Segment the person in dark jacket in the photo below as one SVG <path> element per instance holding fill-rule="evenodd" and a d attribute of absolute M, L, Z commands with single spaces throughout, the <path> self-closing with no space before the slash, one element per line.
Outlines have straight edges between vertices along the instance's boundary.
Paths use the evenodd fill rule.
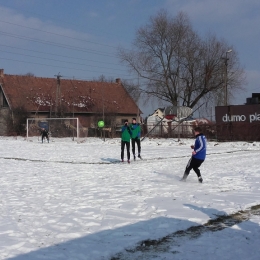
<path fill-rule="evenodd" d="M 42 128 L 41 130 L 42 140 L 42 144 L 45 137 L 46 138 L 49 144 L 49 140 L 48 131 L 44 128 Z"/>
<path fill-rule="evenodd" d="M 130 128 L 132 132 L 131 145 L 132 143 L 132 151 L 134 158 L 135 161 L 136 159 L 135 148 L 135 144 L 137 144 L 138 152 L 138 158 L 142 159 L 141 154 L 141 143 L 140 139 L 141 135 L 141 129 L 140 124 L 136 122 L 136 118 L 132 118 L 132 124 L 130 124 Z"/>
<path fill-rule="evenodd" d="M 189 161 L 187 165 L 182 179 L 181 180 L 185 182 L 192 168 L 198 176 L 198 180 L 201 184 L 203 181 L 199 168 L 204 161 L 206 157 L 207 143 L 206 137 L 203 135 L 200 127 L 195 127 L 194 130 L 194 134 L 196 138 L 195 142 L 196 143 L 190 147 L 193 149 L 192 156 Z"/>
<path fill-rule="evenodd" d="M 124 126 L 122 126 L 121 131 L 122 135 L 121 136 L 121 159 L 123 163 L 124 161 L 124 151 L 126 145 L 127 151 L 127 160 L 129 164 L 130 162 L 130 141 L 132 133 L 129 126 L 128 125 L 128 120 L 125 120 L 124 122 Z"/>

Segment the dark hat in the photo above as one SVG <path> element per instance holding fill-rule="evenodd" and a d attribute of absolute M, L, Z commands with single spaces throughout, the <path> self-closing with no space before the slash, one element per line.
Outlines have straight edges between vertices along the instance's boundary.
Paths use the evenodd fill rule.
<path fill-rule="evenodd" d="M 136 121 L 136 118 L 133 118 L 131 119 Z"/>

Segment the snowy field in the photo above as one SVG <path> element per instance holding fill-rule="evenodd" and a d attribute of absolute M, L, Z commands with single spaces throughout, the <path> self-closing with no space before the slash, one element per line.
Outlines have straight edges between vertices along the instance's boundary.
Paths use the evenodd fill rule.
<path fill-rule="evenodd" d="M 133 161 L 129 164 L 120 162 L 120 139 L 105 139 L 90 138 L 82 143 L 73 142 L 69 139 L 53 140 L 49 143 L 41 143 L 36 139 L 32 142 L 27 142 L 24 138 L 0 137 L 0 195 L 0 259 L 30 260 L 45 259 L 52 260 L 69 259 L 74 260 L 83 259 L 97 260 L 120 259 L 197 259 L 260 259 L 260 215 L 251 215 L 250 219 L 216 232 L 206 232 L 195 238 L 182 237 L 162 252 L 157 251 L 151 246 L 150 250 L 135 252 L 134 248 L 142 241 L 162 238 L 169 234 L 203 224 L 220 215 L 231 214 L 260 204 L 260 142 L 251 143 L 243 142 L 226 143 L 208 142 L 207 158 L 201 168 L 203 183 L 199 184 L 193 170 L 185 183 L 179 181 L 191 154 L 190 146 L 194 140 L 183 139 L 180 143 L 175 139 L 145 139 L 142 143 L 142 155 L 144 160 Z"/>

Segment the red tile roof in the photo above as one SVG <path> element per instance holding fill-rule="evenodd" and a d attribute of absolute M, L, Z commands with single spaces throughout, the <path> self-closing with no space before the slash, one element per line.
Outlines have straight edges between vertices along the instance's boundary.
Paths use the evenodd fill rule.
<path fill-rule="evenodd" d="M 73 104 L 75 113 L 99 113 L 103 111 L 103 102 L 105 113 L 130 114 L 136 114 L 137 109 L 137 105 L 125 89 L 121 83 L 114 83 L 100 82 L 76 80 L 64 79 L 61 78 L 60 82 L 61 104 L 67 106 L 70 113 L 73 111 Z M 11 109 L 24 106 L 27 111 L 46 111 L 55 110 L 55 106 L 57 85 L 57 78 L 43 78 L 30 76 L 12 75 L 5 74 L 0 76 L 0 83 L 2 86 L 3 91 Z"/>

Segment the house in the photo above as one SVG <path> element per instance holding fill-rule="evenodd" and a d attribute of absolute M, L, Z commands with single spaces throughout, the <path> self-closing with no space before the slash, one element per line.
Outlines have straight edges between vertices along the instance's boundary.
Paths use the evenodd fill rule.
<path fill-rule="evenodd" d="M 193 130 L 194 126 L 200 125 L 205 125 L 205 126 L 210 124 L 209 120 L 202 118 L 194 119 L 191 117 L 192 113 L 192 109 L 188 107 L 182 107 L 173 106 L 169 107 L 163 108 L 158 108 L 154 113 L 147 118 L 147 130 L 150 136 L 170 136 L 175 137 L 173 136 L 192 137 L 193 135 Z"/>
<path fill-rule="evenodd" d="M 165 118 L 165 108 L 157 108 L 152 115 L 148 116 L 147 121 L 147 130 L 151 136 L 156 136 L 166 134 L 168 133 L 168 122 L 170 122 L 173 120 Z"/>
<path fill-rule="evenodd" d="M 182 132 L 184 132 L 184 124 L 185 126 L 185 130 L 189 132 L 193 132 L 190 129 L 190 125 L 188 131 L 186 128 L 187 122 L 182 120 L 185 118 L 189 117 L 192 113 L 192 109 L 187 107 L 183 107 L 171 106 L 170 107 L 162 108 L 158 108 L 152 115 L 147 118 L 147 128 L 149 133 L 150 131 L 150 135 L 168 135 L 171 131 L 171 127 L 176 128 L 176 133 L 179 128 L 181 128 Z M 181 121 L 184 123 L 180 124 L 180 122 Z"/>
<path fill-rule="evenodd" d="M 0 135 L 7 134 L 6 118 L 14 113 L 18 108 L 28 112 L 28 117 L 37 118 L 72 117 L 78 117 L 82 126 L 90 128 L 96 128 L 98 121 L 104 119 L 106 127 L 121 125 L 125 119 L 131 120 L 132 117 L 139 117 L 141 112 L 135 102 L 123 86 L 120 79 L 116 79 L 115 83 L 77 80 L 73 79 L 64 79 L 59 75 L 55 78 L 44 78 L 27 75 L 12 75 L 4 74 L 4 70 L 0 68 Z"/>

